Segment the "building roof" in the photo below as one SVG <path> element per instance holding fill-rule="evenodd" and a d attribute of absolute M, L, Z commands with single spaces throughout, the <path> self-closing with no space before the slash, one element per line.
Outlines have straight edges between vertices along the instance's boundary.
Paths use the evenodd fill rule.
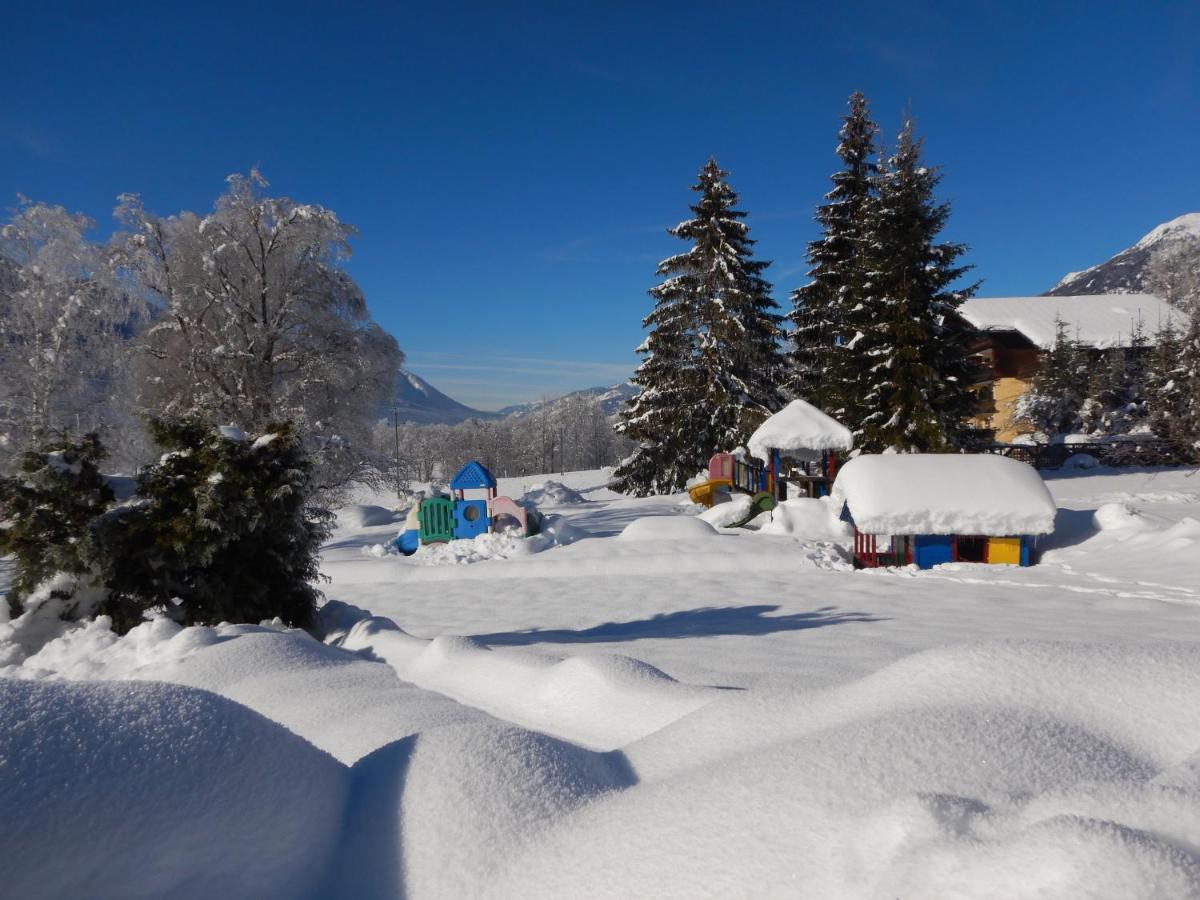
<path fill-rule="evenodd" d="M 1135 325 L 1139 320 L 1147 337 L 1152 339 L 1155 332 L 1170 320 L 1181 330 L 1187 325 L 1182 313 L 1159 298 L 1148 294 L 1114 294 L 1102 295 L 970 298 L 961 306 L 959 313 L 979 331 L 1017 331 L 1043 349 L 1053 348 L 1056 334 L 1056 321 L 1062 320 L 1071 337 L 1090 347 L 1101 349 L 1128 347 Z"/>
<path fill-rule="evenodd" d="M 785 454 L 801 451 L 839 450 L 848 451 L 853 447 L 852 433 L 847 428 L 817 408 L 802 399 L 792 401 L 780 411 L 767 418 L 751 436 L 746 446 L 753 456 L 768 461 L 771 449 L 777 449 Z"/>
<path fill-rule="evenodd" d="M 449 487 L 454 490 L 488 489 L 496 487 L 496 481 L 488 469 L 477 461 L 472 461 L 464 465 L 451 482 Z"/>
<path fill-rule="evenodd" d="M 843 464 L 832 489 L 835 500 L 844 502 L 856 527 L 863 533 L 895 535 L 945 534 L 1007 536 L 1050 533 L 1053 529 L 1057 506 L 1037 471 L 1023 462 L 992 454 L 886 454 L 859 456 Z"/>

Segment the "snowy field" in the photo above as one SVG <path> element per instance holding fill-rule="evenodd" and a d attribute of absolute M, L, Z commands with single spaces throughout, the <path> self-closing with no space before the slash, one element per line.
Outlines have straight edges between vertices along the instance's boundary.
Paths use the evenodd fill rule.
<path fill-rule="evenodd" d="M 526 542 L 498 535 L 424 549 L 410 559 L 383 552 L 404 521 L 377 496 L 343 511 L 325 554 L 324 642 L 271 624 L 182 629 L 158 619 L 117 640 L 102 621 L 72 628 L 35 654 L 11 623 L 0 629 L 0 893 L 6 896 L 339 897 L 493 897 L 1130 898 L 1200 897 L 1200 474 L 1195 470 L 1094 470 L 1051 477 L 1059 512 L 1039 565 L 854 571 L 846 561 L 846 533 L 817 501 L 788 503 L 758 530 L 710 527 L 683 496 L 634 500 L 606 491 L 606 472 L 569 473 L 537 492 L 548 528 Z M 501 480 L 500 493 L 520 498 L 543 478 Z"/>

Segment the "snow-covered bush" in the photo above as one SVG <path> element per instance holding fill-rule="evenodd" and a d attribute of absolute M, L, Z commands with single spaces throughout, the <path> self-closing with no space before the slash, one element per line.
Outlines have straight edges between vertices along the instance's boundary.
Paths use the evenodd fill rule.
<path fill-rule="evenodd" d="M 65 437 L 23 455 L 18 475 L 0 478 L 0 555 L 14 554 L 17 563 L 7 599 L 12 619 L 22 613 L 26 601 L 55 576 L 60 576 L 50 589 L 43 591 L 42 601 L 57 601 L 62 613 L 72 618 L 90 611 L 78 609 L 78 589 L 94 570 L 94 557 L 89 524 L 109 507 L 115 497 L 98 469 L 106 454 L 96 434 L 90 433 L 76 443 Z"/>
<path fill-rule="evenodd" d="M 0 480 L 0 552 L 16 555 L 16 575 L 8 597 L 11 618 L 35 616 L 48 626 L 58 619 L 76 620 L 95 614 L 110 616 L 116 630 L 124 632 L 141 622 L 147 610 L 160 609 L 183 623 L 255 622 L 277 617 L 294 626 L 309 626 L 316 607 L 319 547 L 329 532 L 333 515 L 309 504 L 313 493 L 312 466 L 292 425 L 282 423 L 255 440 L 234 427 L 215 429 L 192 419 L 151 422 L 151 433 L 166 453 L 138 476 L 135 495 L 119 503 L 98 469 L 105 452 L 95 434 L 74 443 L 65 439 L 25 456 L 20 475 Z M 50 633 L 54 629 L 40 626 L 25 631 Z"/>
<path fill-rule="evenodd" d="M 275 425 L 255 440 L 232 428 L 214 430 L 195 419 L 151 422 L 151 432 L 167 453 L 138 476 L 137 500 L 116 508 L 97 521 L 94 530 L 102 578 L 111 595 L 102 608 L 122 631 L 140 622 L 144 610 L 161 607 L 185 623 L 253 622 L 278 617 L 294 627 L 310 625 L 319 593 L 310 584 L 318 578 L 318 549 L 330 530 L 332 514 L 308 505 L 312 490 L 312 467 L 291 424 Z"/>

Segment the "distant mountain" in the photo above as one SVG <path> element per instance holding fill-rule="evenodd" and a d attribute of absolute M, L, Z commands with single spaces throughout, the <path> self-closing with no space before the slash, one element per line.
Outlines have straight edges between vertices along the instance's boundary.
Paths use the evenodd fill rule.
<path fill-rule="evenodd" d="M 519 418 L 543 411 L 549 411 L 573 399 L 582 398 L 596 399 L 600 404 L 602 410 L 606 416 L 614 416 L 639 389 L 635 386 L 627 382 L 621 384 L 581 389 L 553 399 L 509 406 L 497 411 L 496 416 Z"/>
<path fill-rule="evenodd" d="M 410 422 L 423 425 L 432 424 L 457 424 L 468 419 L 491 419 L 500 418 L 500 414 L 473 409 L 449 397 L 415 374 L 402 369 L 397 379 L 393 402 L 382 411 L 382 416 L 390 419 L 395 409 L 398 413 L 401 422 Z"/>
<path fill-rule="evenodd" d="M 1181 252 L 1200 261 L 1200 213 L 1189 213 L 1156 227 L 1135 244 L 1102 263 L 1082 271 L 1070 273 L 1045 294 L 1052 296 L 1065 296 L 1152 292 L 1147 283 L 1151 261 L 1163 252 Z"/>
<path fill-rule="evenodd" d="M 553 399 L 509 406 L 494 412 L 477 410 L 459 402 L 443 393 L 422 378 L 406 370 L 401 370 L 396 385 L 393 403 L 381 410 L 380 418 L 391 418 L 394 408 L 398 411 L 401 422 L 410 422 L 423 425 L 432 424 L 457 424 L 468 419 L 493 420 L 507 418 L 519 418 L 543 411 L 550 411 L 572 399 L 583 397 L 597 399 L 605 415 L 614 416 L 637 391 L 636 387 L 628 383 L 610 386 L 583 389 Z"/>

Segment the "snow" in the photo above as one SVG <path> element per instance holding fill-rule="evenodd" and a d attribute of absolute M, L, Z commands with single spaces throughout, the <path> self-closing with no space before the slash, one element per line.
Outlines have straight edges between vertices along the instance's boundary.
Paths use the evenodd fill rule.
<path fill-rule="evenodd" d="M 554 480 L 548 480 L 541 483 L 535 484 L 524 493 L 524 500 L 539 507 L 546 506 L 548 507 L 582 503 L 586 500 L 581 493 Z"/>
<path fill-rule="evenodd" d="M 399 520 L 397 513 L 392 510 L 382 506 L 370 504 L 354 504 L 338 510 L 337 515 L 339 524 L 348 527 L 359 528 L 380 526 L 394 523 Z"/>
<path fill-rule="evenodd" d="M 347 771 L 332 758 L 289 731 L 241 705 L 207 692 L 168 684 L 35 682 L 0 678 L 0 809 L 0 858 L 4 858 L 3 892 L 10 897 L 228 897 L 301 896 L 328 866 L 348 788 Z"/>
<path fill-rule="evenodd" d="M 777 449 L 786 454 L 794 455 L 798 452 L 830 450 L 850 451 L 853 445 L 852 433 L 848 429 L 817 408 L 803 400 L 797 399 L 787 404 L 784 408 L 766 419 L 750 438 L 747 445 L 751 454 L 761 460 L 769 460 L 771 449 Z"/>
<path fill-rule="evenodd" d="M 1017 331 L 1041 349 L 1052 349 L 1056 338 L 1056 321 L 1062 321 L 1071 337 L 1090 347 L 1101 349 L 1129 346 L 1134 327 L 1139 320 L 1149 337 L 1170 320 L 1180 331 L 1187 325 L 1183 314 L 1159 298 L 1146 294 L 970 298 L 960 308 L 960 312 L 971 325 L 982 331 Z"/>
<path fill-rule="evenodd" d="M 753 499 L 748 493 L 734 493 L 727 502 L 718 503 L 700 513 L 698 518 L 717 528 L 728 528 L 745 519 L 750 512 L 753 504 Z"/>
<path fill-rule="evenodd" d="M 228 440 L 240 442 L 248 440 L 247 434 L 238 426 L 234 424 L 218 426 L 218 431 L 222 437 Z"/>
<path fill-rule="evenodd" d="M 946 534 L 1010 536 L 1047 534 L 1053 530 L 1057 506 L 1036 470 L 1024 463 L 996 455 L 918 454 L 861 455 L 843 465 L 834 483 L 832 497 L 845 503 L 857 528 L 864 533 L 898 535 Z"/>
<path fill-rule="evenodd" d="M 637 519 L 624 528 L 619 538 L 625 541 L 677 541 L 704 540 L 718 536 L 716 529 L 706 521 L 699 518 L 672 516 L 652 516 Z"/>
<path fill-rule="evenodd" d="M 760 533 L 788 536 L 807 540 L 846 544 L 852 542 L 852 531 L 849 525 L 839 519 L 840 505 L 831 498 L 816 499 L 800 497 L 780 503 L 769 515 L 769 520 L 760 527 Z"/>
<path fill-rule="evenodd" d="M 970 565 L 854 571 L 845 560 L 846 532 L 830 500 L 790 499 L 751 529 L 718 532 L 678 496 L 627 499 L 606 490 L 607 470 L 554 476 L 589 502 L 561 506 L 554 527 L 575 537 L 530 553 L 447 566 L 361 552 L 395 533 L 396 524 L 360 525 L 345 511 L 323 555 L 329 601 L 320 614 L 321 639 L 272 623 L 185 628 L 159 617 L 118 638 L 102 620 L 58 627 L 9 657 L 0 685 L 0 852 L 6 864 L 2 893 L 15 896 L 508 897 L 668 896 L 941 897 L 1187 897 L 1200 895 L 1200 469 L 1096 469 L 1053 472 L 1045 482 L 1059 509 L 1038 565 L 1028 568 Z M 510 479 L 500 492 L 521 497 L 522 479 Z M 388 506 L 389 498 L 361 496 L 362 505 Z"/>

